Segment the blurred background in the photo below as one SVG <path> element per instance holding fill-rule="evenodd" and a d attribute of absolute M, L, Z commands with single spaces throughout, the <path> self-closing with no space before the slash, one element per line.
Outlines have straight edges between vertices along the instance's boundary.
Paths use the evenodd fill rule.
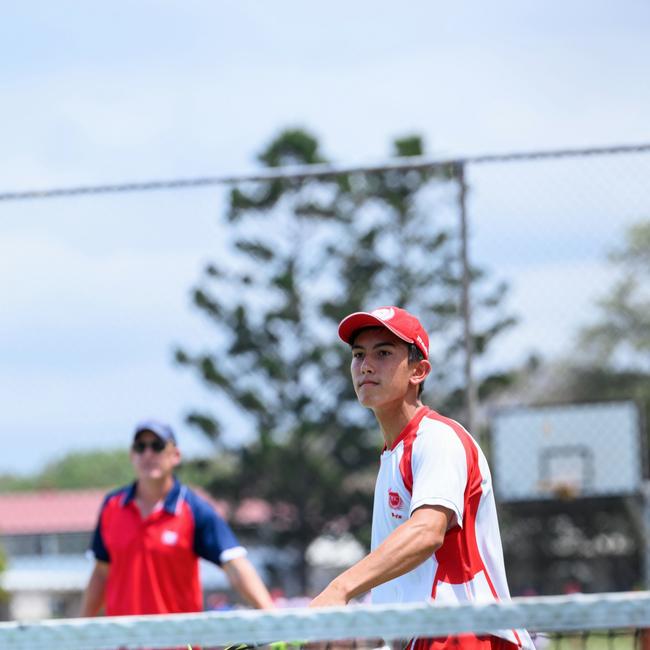
<path fill-rule="evenodd" d="M 231 522 L 279 603 L 300 604 L 367 550 L 373 483 L 381 440 L 372 417 L 356 404 L 348 381 L 348 352 L 336 337 L 336 322 L 351 311 L 398 303 L 420 314 L 432 338 L 434 372 L 425 387 L 425 402 L 469 427 L 491 459 L 511 591 L 517 595 L 645 589 L 650 581 L 647 426 L 650 404 L 650 90 L 646 82 L 650 9 L 642 2 L 528 6 L 502 0 L 485 7 L 416 2 L 400 10 L 386 2 L 330 3 L 326 8 L 280 3 L 139 2 L 128 5 L 25 2 L 5 10 L 0 32 L 3 45 L 0 204 L 0 334 L 0 539 L 3 618 L 75 617 L 92 562 L 84 554 L 105 491 L 132 479 L 127 451 L 136 421 L 154 416 L 175 426 L 184 458 L 179 477 L 201 490 Z M 237 606 L 218 568 L 203 566 L 207 608 Z"/>

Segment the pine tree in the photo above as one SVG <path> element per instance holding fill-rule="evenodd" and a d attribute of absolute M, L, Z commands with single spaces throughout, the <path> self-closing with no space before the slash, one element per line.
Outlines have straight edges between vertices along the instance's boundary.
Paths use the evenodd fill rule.
<path fill-rule="evenodd" d="M 417 313 L 432 336 L 432 372 L 428 391 L 439 403 L 462 382 L 453 360 L 460 350 L 459 288 L 461 271 L 453 217 L 448 206 L 454 197 L 453 166 L 443 166 L 430 169 L 359 173 L 299 180 L 285 178 L 232 189 L 227 220 L 232 237 L 232 260 L 207 267 L 202 283 L 194 291 L 194 304 L 211 319 L 222 339 L 214 350 L 198 354 L 178 349 L 177 361 L 196 370 L 203 381 L 248 415 L 254 433 L 253 442 L 240 448 L 237 476 L 214 480 L 213 488 L 236 498 L 252 495 L 293 506 L 291 522 L 277 522 L 275 543 L 297 542 L 302 558 L 308 543 L 324 531 L 341 532 L 350 528 L 368 542 L 369 520 L 377 459 L 382 444 L 372 416 L 358 405 L 349 377 L 349 350 L 336 337 L 337 322 L 351 312 L 395 304 Z M 268 167 L 325 163 L 316 138 L 302 130 L 282 132 L 258 157 Z M 196 411 L 188 419 L 218 443 L 223 424 L 216 414 Z M 395 141 L 394 156 L 419 156 L 425 152 L 418 136 Z M 476 338 L 482 348 L 513 320 L 496 316 Z M 494 313 L 504 289 L 499 287 L 484 299 Z M 477 286 L 482 274 L 473 273 Z"/>

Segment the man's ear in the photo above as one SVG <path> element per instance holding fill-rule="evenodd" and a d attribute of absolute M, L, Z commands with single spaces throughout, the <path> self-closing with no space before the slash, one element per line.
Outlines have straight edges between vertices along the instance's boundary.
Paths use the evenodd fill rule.
<path fill-rule="evenodd" d="M 422 359 L 412 366 L 411 383 L 415 384 L 419 384 L 423 382 L 431 371 L 432 367 L 430 362 L 428 360 Z"/>

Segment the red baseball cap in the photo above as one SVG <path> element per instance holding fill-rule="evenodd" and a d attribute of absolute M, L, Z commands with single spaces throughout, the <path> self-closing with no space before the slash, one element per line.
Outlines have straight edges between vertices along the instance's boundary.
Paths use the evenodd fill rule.
<path fill-rule="evenodd" d="M 369 327 L 385 327 L 405 342 L 413 344 L 423 353 L 425 359 L 429 359 L 429 339 L 425 330 L 417 318 L 405 310 L 394 306 L 384 306 L 369 312 L 356 312 L 348 316 L 341 321 L 338 328 L 339 337 L 346 343 L 351 343 L 355 332 L 362 328 Z"/>

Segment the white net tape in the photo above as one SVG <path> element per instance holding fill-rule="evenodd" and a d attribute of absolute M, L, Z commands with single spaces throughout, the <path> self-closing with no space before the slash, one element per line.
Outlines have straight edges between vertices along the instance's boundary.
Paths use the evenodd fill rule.
<path fill-rule="evenodd" d="M 519 598 L 507 603 L 444 606 L 430 603 L 387 606 L 353 605 L 348 607 L 321 609 L 282 609 L 266 612 L 248 610 L 153 616 L 115 617 L 0 623 L 0 648 L 15 650 L 113 650 L 117 649 L 187 647 L 187 645 L 220 646 L 243 642 L 260 643 L 281 640 L 316 641 L 365 638 L 406 639 L 416 636 L 436 637 L 465 632 L 488 633 L 493 629 L 524 628 L 538 632 L 555 632 L 650 628 L 650 592 L 625 593 Z"/>

